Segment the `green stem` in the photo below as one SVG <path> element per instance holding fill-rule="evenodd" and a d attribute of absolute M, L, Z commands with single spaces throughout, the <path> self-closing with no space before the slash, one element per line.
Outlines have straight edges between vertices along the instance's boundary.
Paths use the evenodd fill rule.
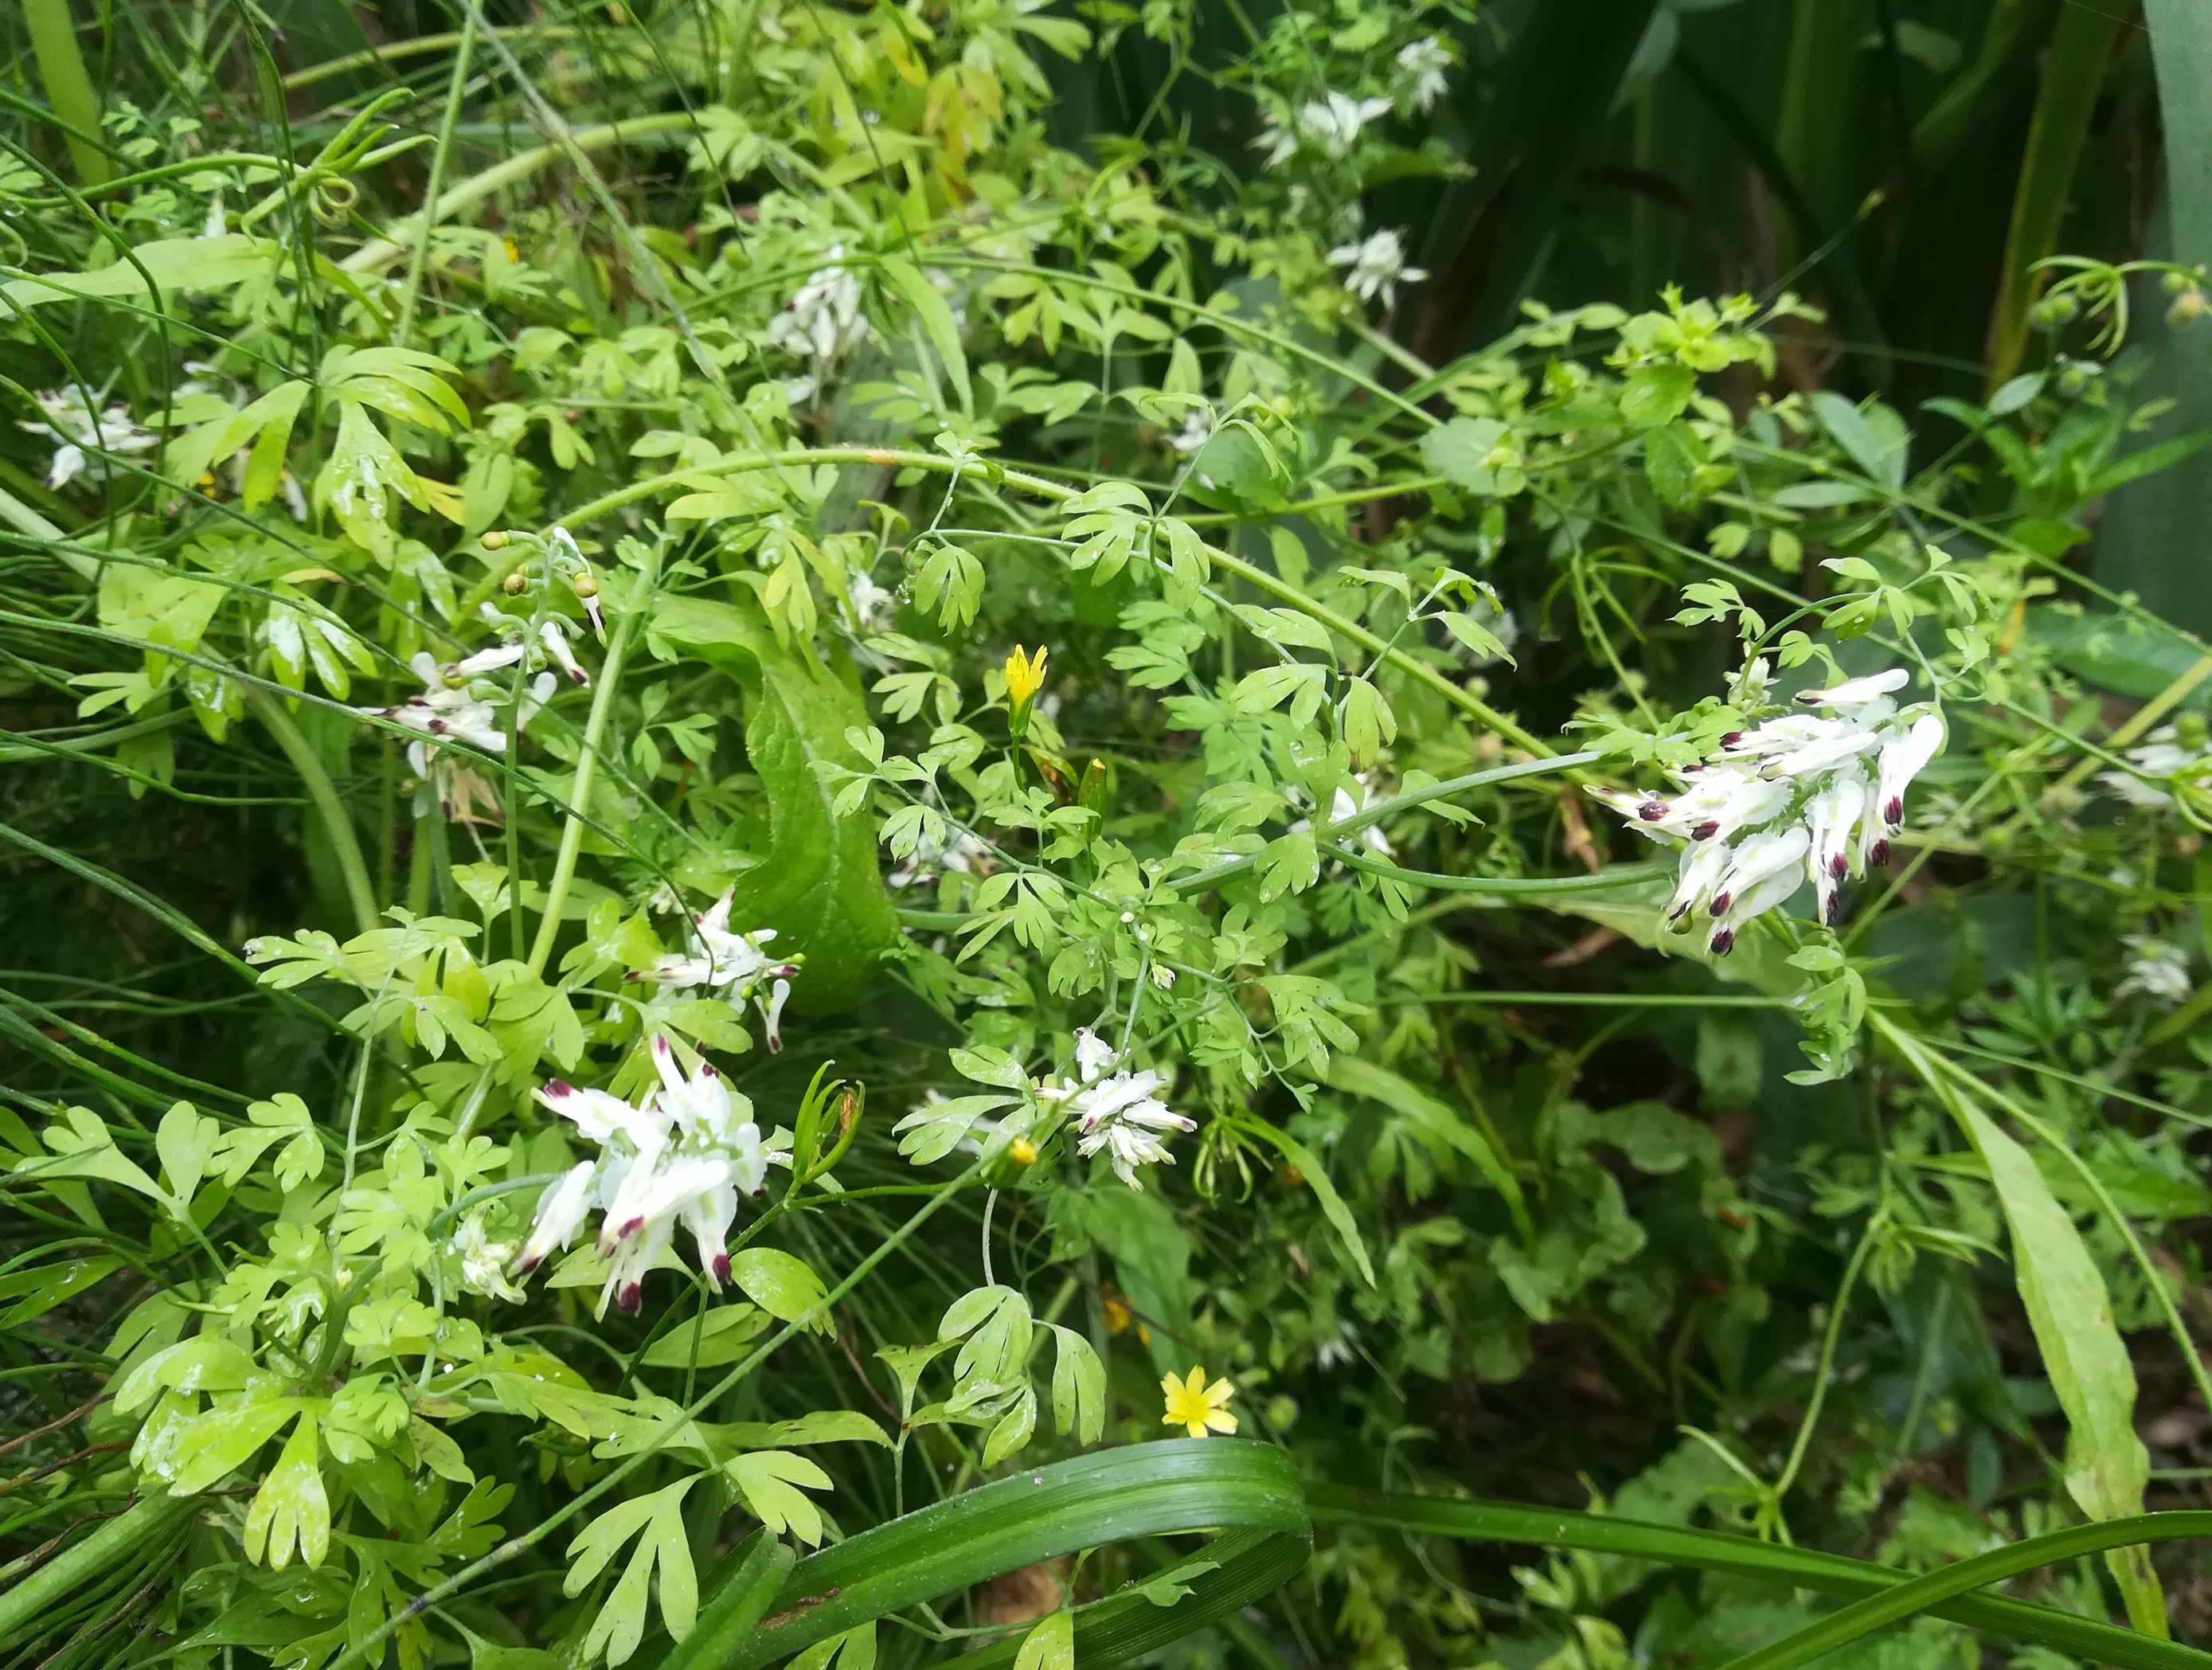
<path fill-rule="evenodd" d="M 197 1497 L 163 1497 L 144 1498 L 0 1594 L 0 1639 L 3 1639 L 47 1612 L 80 1584 L 100 1575 L 170 1533 L 176 1521 L 198 1507 Z"/>
<path fill-rule="evenodd" d="M 532 975 L 542 975 L 560 932 L 562 909 L 574 876 L 605 732 L 613 708 L 635 625 L 650 608 L 656 574 L 648 568 L 631 601 L 618 617 L 587 719 L 570 801 L 552 878 L 545 896 L 538 934 L 527 963 Z"/>
<path fill-rule="evenodd" d="M 647 116 L 573 131 L 562 143 L 543 145 L 521 153 L 475 175 L 451 189 L 426 209 L 432 222 L 445 221 L 512 183 L 526 178 L 574 150 L 592 150 L 647 135 L 687 131 L 696 124 L 688 112 Z M 367 242 L 338 264 L 350 273 L 373 270 L 409 252 L 410 245 L 391 236 Z M 404 222 L 395 231 L 404 230 Z"/>
<path fill-rule="evenodd" d="M 258 689 L 247 689 L 246 701 L 290 760 L 329 835 L 338 862 L 360 932 L 373 931 L 380 918 L 378 904 L 354 824 L 319 757 L 281 702 Z"/>
<path fill-rule="evenodd" d="M 394 343 L 404 347 L 409 343 L 426 264 L 429 244 L 439 219 L 440 197 L 448 158 L 452 152 L 474 45 L 477 14 L 471 9 L 466 15 L 451 75 L 445 108 L 424 192 L 424 204 L 404 288 L 400 313 L 393 335 Z"/>
<path fill-rule="evenodd" d="M 403 58 L 432 54 L 461 44 L 466 56 L 466 30 L 432 34 L 375 46 L 310 66 L 284 76 L 280 84 L 286 91 L 294 91 L 363 69 L 388 66 Z M 586 32 L 573 26 L 533 24 L 509 27 L 497 32 L 502 38 L 552 46 L 574 39 Z"/>
<path fill-rule="evenodd" d="M 101 132 L 101 110 L 80 51 L 69 0 L 23 0 L 23 14 L 41 77 L 54 112 L 68 126 L 89 135 Z M 110 159 L 96 146 L 68 132 L 64 138 L 79 181 L 87 185 L 104 185 L 113 174 Z"/>
<path fill-rule="evenodd" d="M 1846 1266 L 1827 1321 L 1816 1370 L 1815 1382 L 1786 1463 L 1772 1491 L 1778 1512 L 1780 1501 L 1789 1491 L 1802 1465 L 1825 1400 L 1844 1321 L 1852 1293 L 1869 1256 L 1887 1225 L 1887 1208 L 1879 1208 L 1870 1220 Z"/>

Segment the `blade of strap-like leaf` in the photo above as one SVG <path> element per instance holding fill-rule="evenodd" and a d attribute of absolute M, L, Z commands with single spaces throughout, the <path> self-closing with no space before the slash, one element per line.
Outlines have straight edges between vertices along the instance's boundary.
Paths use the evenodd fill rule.
<path fill-rule="evenodd" d="M 2055 252 L 2095 105 L 2124 17 L 2118 9 L 2062 6 L 2048 52 L 2014 200 L 1997 297 L 1992 311 L 1987 349 L 1989 387 L 1993 391 L 2018 371 L 2028 342 L 2030 312 L 2043 282 L 2035 264 Z"/>
<path fill-rule="evenodd" d="M 1032 1564 L 1081 1550 L 1147 1537 L 1206 1530 L 1226 1530 L 1202 1555 L 1212 1566 L 1179 1580 L 1189 1592 L 1165 1606 L 1137 1590 L 1079 1610 L 1075 1628 L 1079 1663 L 1107 1665 L 1177 1638 L 1267 1594 L 1304 1568 L 1310 1539 L 1301 1480 L 1287 1454 L 1267 1444 L 1217 1440 L 1172 1440 L 1106 1450 L 1012 1476 L 909 1514 L 811 1556 L 798 1564 L 775 1600 L 774 1616 L 719 1660 L 718 1670 L 753 1670 L 859 1625 Z M 969 1670 L 990 1670 L 1018 1650 L 1012 1640 L 960 1661 Z"/>
<path fill-rule="evenodd" d="M 1986 1585 L 2089 1554 L 2212 1536 L 2212 1512 L 2195 1510 L 2148 1515 L 2066 1528 L 1946 1566 L 1854 1603 L 1815 1623 L 1734 1661 L 1725 1670 L 1790 1670 Z M 2212 1655 L 2137 1635 L 2133 1641 L 2187 1655 L 2191 1663 L 2212 1663 Z M 2130 1661 L 2108 1655 L 2104 1662 L 2118 1665 Z"/>
<path fill-rule="evenodd" d="M 1900 1592 L 1921 1580 L 1869 1562 L 1743 1537 L 1595 1515 L 1477 1500 L 1459 1500 L 1317 1485 L 1308 1488 L 1309 1508 L 1316 1524 L 1352 1523 L 1473 1540 L 1580 1550 L 1771 1582 L 1819 1593 L 1894 1602 Z M 1998 1578 L 1985 1576 L 1884 1615 L 1871 1629 L 1915 1612 L 1925 1612 L 2000 1637 L 2047 1647 L 2087 1661 L 2130 1670 L 2209 1670 L 2212 1654 L 2051 1608 L 1972 1591 Z M 2154 1515 L 2084 1528 L 2094 1549 L 2112 1546 L 2110 1534 L 2124 1527 L 2151 1527 L 2155 1537 L 2129 1530 L 2118 1539 L 2160 1539 L 2206 1534 L 2212 1513 Z M 2063 1556 L 2037 1552 L 2000 1576 L 2031 1569 Z M 1998 1551 L 1989 1559 L 2020 1558 L 2037 1543 L 2023 1543 Z M 1939 1577 L 1965 1570 L 1951 1565 Z"/>

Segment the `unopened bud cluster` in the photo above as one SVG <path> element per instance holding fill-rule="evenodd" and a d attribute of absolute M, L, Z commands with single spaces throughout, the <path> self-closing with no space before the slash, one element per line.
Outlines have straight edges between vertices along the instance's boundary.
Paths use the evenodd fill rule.
<path fill-rule="evenodd" d="M 1887 861 L 1890 842 L 1903 828 L 1905 788 L 1945 744 L 1945 723 L 1933 701 L 1900 707 L 1892 697 L 1909 682 L 1905 670 L 1893 669 L 1796 697 L 1796 707 L 1722 738 L 1718 754 L 1671 774 L 1681 787 L 1673 795 L 1610 791 L 1601 796 L 1641 835 L 1680 851 L 1677 885 L 1667 909 L 1670 925 L 1686 931 L 1701 913 L 1711 920 L 1710 950 L 1726 956 L 1744 923 L 1784 903 L 1809 878 L 1824 924 L 1836 920 L 1840 883 Z M 1759 660 L 1738 680 L 1739 693 L 1764 691 L 1766 668 Z"/>

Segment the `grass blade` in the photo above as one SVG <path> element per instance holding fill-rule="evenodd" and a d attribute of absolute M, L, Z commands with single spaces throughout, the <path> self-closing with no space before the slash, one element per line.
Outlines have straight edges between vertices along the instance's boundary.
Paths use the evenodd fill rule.
<path fill-rule="evenodd" d="M 1886 1599 L 1914 1581 L 1906 1575 L 1872 1563 L 1744 1537 L 1594 1515 L 1477 1500 L 1458 1500 L 1315 1485 L 1307 1495 L 1316 1524 L 1351 1522 L 1421 1534 L 1508 1544 L 1575 1549 L 1775 1582 L 1823 1594 Z M 1975 1583 L 1913 1607 L 2011 1641 L 2038 1644 L 2120 1670 L 2205 1670 L 2212 1654 L 2045 1606 L 1973 1592 Z M 2212 1521 L 2212 1514 L 2152 1515 L 2126 1524 L 2153 1523 L 2177 1536 L 2204 1534 L 2172 1521 Z M 2011 1555 L 2027 1544 L 1997 1552 Z"/>
<path fill-rule="evenodd" d="M 1235 1531 L 1207 1550 L 1215 1569 L 1188 1578 L 1190 1593 L 1165 1608 L 1136 1593 L 1081 1610 L 1076 1621 L 1079 1662 L 1104 1665 L 1175 1639 L 1269 1592 L 1304 1567 L 1310 1536 L 1300 1479 L 1286 1453 L 1261 1443 L 1185 1438 L 1105 1450 L 1022 1473 L 947 1499 L 824 1549 L 799 1563 L 775 1600 L 775 1616 L 721 1660 L 720 1670 L 752 1670 L 869 1621 L 1061 1554 L 1138 1538 L 1219 1528 Z M 1017 1650 L 1012 1641 L 960 1661 L 970 1670 L 987 1670 Z"/>
<path fill-rule="evenodd" d="M 1789 1670 L 1985 1585 L 2091 1553 L 2144 1548 L 2152 1543 L 2212 1537 L 2212 1512 L 2195 1510 L 2140 1515 L 2057 1531 L 1948 1565 L 1848 1606 L 1814 1624 L 1733 1661 L 1725 1670 Z M 2199 1661 L 2211 1656 L 2185 1649 Z"/>
<path fill-rule="evenodd" d="M 2071 6 L 2062 8 L 2046 59 L 2015 194 L 1996 301 L 1992 310 L 1988 348 L 1989 386 L 1992 392 L 2018 371 L 2028 342 L 2030 311 L 2045 279 L 2035 265 L 2056 252 L 2083 147 L 2123 16 L 2117 10 Z"/>
<path fill-rule="evenodd" d="M 24 0 L 23 12 L 40 76 L 56 115 L 74 132 L 65 132 L 66 143 L 77 178 L 85 185 L 103 185 L 113 177 L 111 161 L 100 148 L 76 134 L 98 135 L 102 130 L 100 102 L 85 67 L 68 0 Z"/>

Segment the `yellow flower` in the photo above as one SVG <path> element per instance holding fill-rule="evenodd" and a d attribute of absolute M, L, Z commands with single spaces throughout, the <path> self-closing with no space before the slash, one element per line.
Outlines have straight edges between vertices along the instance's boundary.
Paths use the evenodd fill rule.
<path fill-rule="evenodd" d="M 1017 1138 L 1009 1145 L 1008 1156 L 1018 1166 L 1027 1167 L 1037 1161 L 1039 1151 L 1036 1144 L 1026 1138 Z"/>
<path fill-rule="evenodd" d="M 1186 1380 L 1180 1382 L 1172 1373 L 1161 1382 L 1166 1401 L 1163 1424 L 1184 1426 L 1192 1438 L 1205 1437 L 1210 1430 L 1232 1435 L 1237 1429 L 1237 1419 L 1224 1407 L 1236 1391 L 1231 1381 L 1223 1377 L 1207 1387 L 1202 1365 L 1194 1365 Z"/>
<path fill-rule="evenodd" d="M 1043 685 L 1048 650 L 1042 646 L 1032 660 L 1018 645 L 1006 660 L 1004 675 L 1010 702 L 1018 711 L 1026 709 Z"/>
<path fill-rule="evenodd" d="M 1128 1328 L 1132 1320 L 1132 1313 L 1127 1304 L 1115 1295 L 1109 1294 L 1104 1297 L 1102 1304 L 1103 1320 L 1109 1333 L 1118 1335 Z"/>

